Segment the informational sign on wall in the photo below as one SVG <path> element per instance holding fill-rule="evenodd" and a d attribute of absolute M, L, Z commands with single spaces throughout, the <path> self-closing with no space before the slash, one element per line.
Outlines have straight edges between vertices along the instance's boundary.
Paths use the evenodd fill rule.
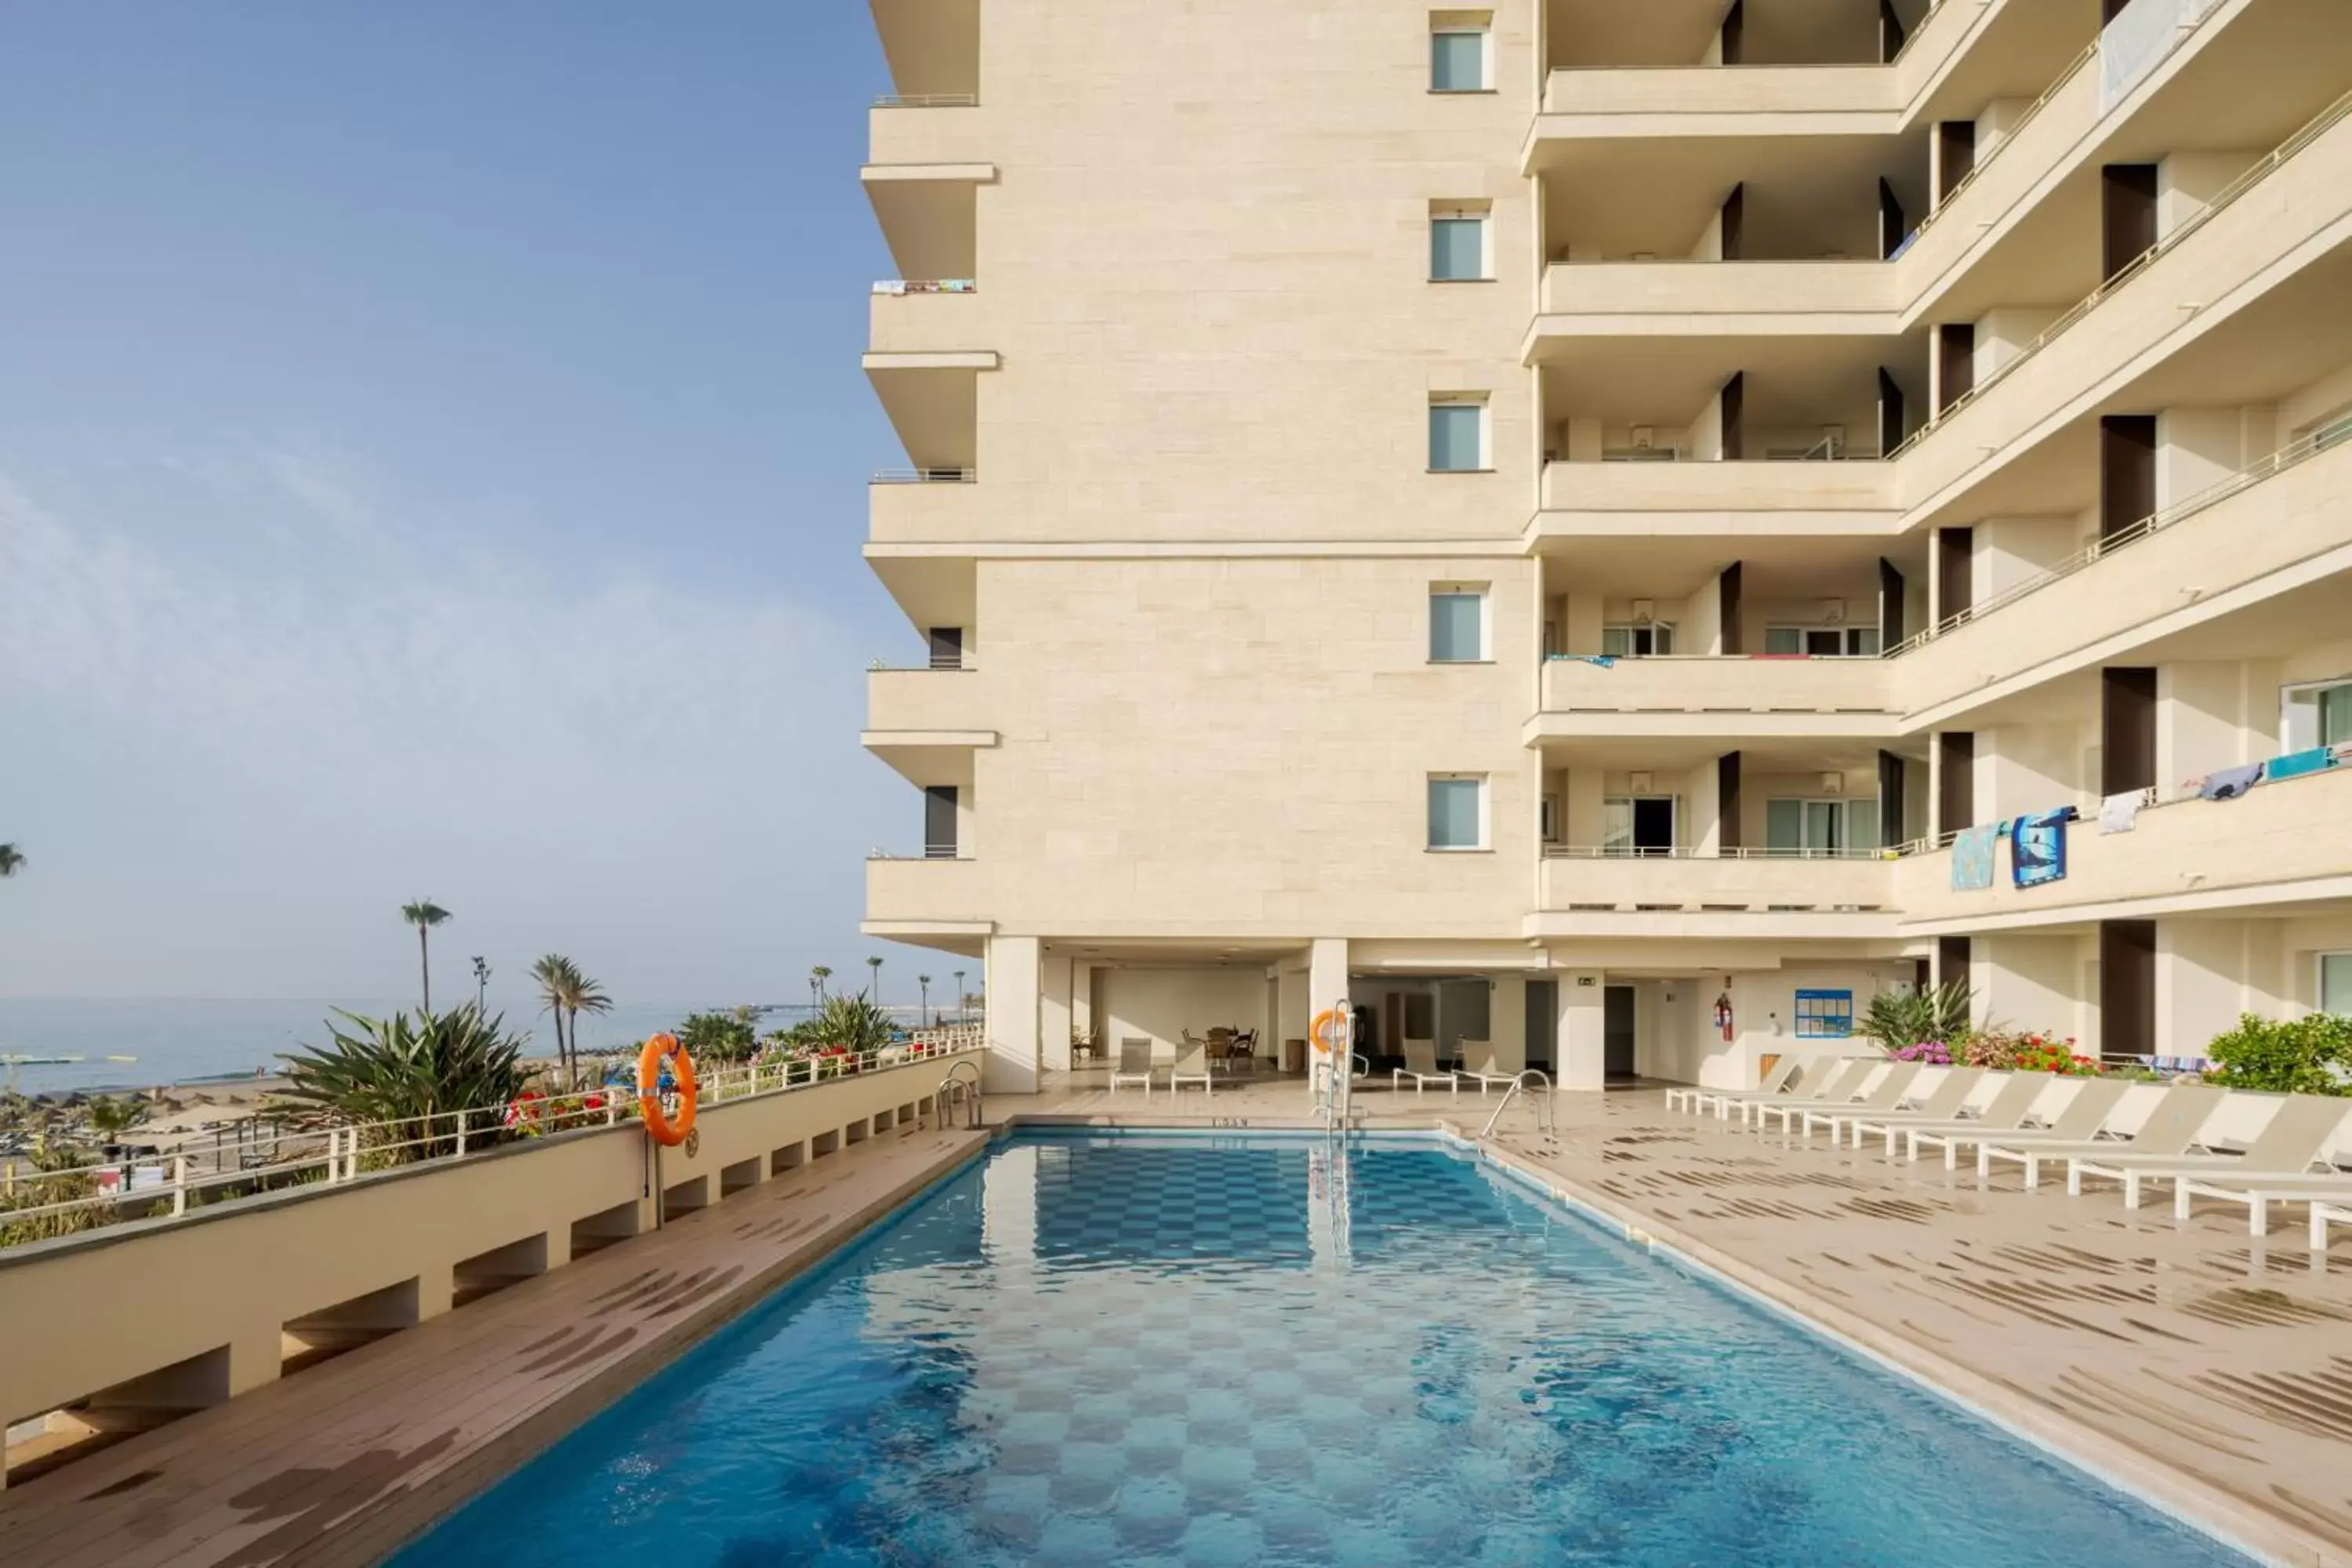
<path fill-rule="evenodd" d="M 1801 989 L 1796 993 L 1796 1036 L 1801 1038 L 1846 1038 L 1853 1035 L 1853 994 L 1851 990 Z"/>

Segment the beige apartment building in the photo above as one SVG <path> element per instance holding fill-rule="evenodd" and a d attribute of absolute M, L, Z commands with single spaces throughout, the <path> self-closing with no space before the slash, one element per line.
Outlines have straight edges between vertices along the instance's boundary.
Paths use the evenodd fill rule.
<path fill-rule="evenodd" d="M 1407 1038 L 1479 1042 L 1581 1089 L 1620 1074 L 1732 1084 L 1801 1040 L 1836 1038 L 1877 990 L 1965 976 L 1984 1019 L 2067 1034 L 2108 1055 L 2194 1056 L 2239 1014 L 2352 1007 L 2352 772 L 2328 748 L 2352 740 L 2352 3 L 2329 0 L 1510 0 L 1459 10 L 1392 0 L 872 0 L 896 90 L 873 109 L 865 182 L 899 278 L 877 284 L 866 368 L 908 457 L 873 484 L 867 558 L 908 620 L 906 667 L 874 671 L 865 743 L 906 781 L 905 839 L 870 862 L 866 929 L 984 966 L 994 1087 L 1071 1065 L 1073 1044 L 1255 1028 L 1267 1056 L 1343 994 L 1362 1010 L 1376 1059 Z"/>

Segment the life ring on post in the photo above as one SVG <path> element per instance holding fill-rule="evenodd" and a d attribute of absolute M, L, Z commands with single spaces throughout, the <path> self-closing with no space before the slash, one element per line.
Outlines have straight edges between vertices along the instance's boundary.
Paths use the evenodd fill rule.
<path fill-rule="evenodd" d="M 1316 1052 L 1320 1055 L 1336 1055 L 1341 1052 L 1349 1020 L 1340 1009 L 1326 1009 L 1315 1017 L 1310 1026 L 1309 1038 Z"/>
<path fill-rule="evenodd" d="M 641 1115 L 649 1137 L 667 1147 L 684 1144 L 693 1135 L 697 1100 L 696 1082 L 691 1059 L 674 1035 L 657 1033 L 646 1041 L 638 1058 L 636 1085 Z M 661 1071 L 666 1061 L 670 1066 L 678 1105 L 675 1118 L 665 1110 L 660 1092 Z"/>

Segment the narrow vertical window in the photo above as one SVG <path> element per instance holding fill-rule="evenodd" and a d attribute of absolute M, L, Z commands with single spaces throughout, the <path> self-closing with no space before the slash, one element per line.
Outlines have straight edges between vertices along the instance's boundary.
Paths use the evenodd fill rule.
<path fill-rule="evenodd" d="M 1440 13 L 1433 17 L 1431 65 L 1431 89 L 1439 92 L 1473 92 L 1486 90 L 1489 85 L 1487 63 L 1489 30 L 1483 21 L 1471 20 L 1457 14 Z"/>
<path fill-rule="evenodd" d="M 1486 660 L 1486 593 L 1481 588 L 1443 584 L 1430 591 L 1430 661 L 1443 663 L 1470 663 Z"/>
<path fill-rule="evenodd" d="M 1430 277 L 1433 281 L 1488 280 L 1492 275 L 1488 260 L 1486 214 L 1457 206 L 1432 209 Z"/>
<path fill-rule="evenodd" d="M 1429 410 L 1429 469 L 1443 472 L 1474 472 L 1486 469 L 1485 401 L 1458 398 L 1433 399 Z"/>
<path fill-rule="evenodd" d="M 1428 847 L 1433 850 L 1475 850 L 1485 848 L 1485 779 L 1475 775 L 1433 775 L 1428 781 Z"/>
<path fill-rule="evenodd" d="M 2352 1017 L 2352 952 L 2324 952 L 2318 956 L 2318 1010 L 2325 1013 Z"/>

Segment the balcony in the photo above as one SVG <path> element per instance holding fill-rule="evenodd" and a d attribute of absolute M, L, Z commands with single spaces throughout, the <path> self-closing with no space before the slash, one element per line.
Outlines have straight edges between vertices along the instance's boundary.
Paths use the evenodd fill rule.
<path fill-rule="evenodd" d="M 1703 720 L 1721 717 L 1727 737 L 1893 738 L 1899 731 L 1899 715 L 1893 710 L 1891 672 L 1887 661 L 1875 658 L 1735 657 L 1660 656 L 1617 659 L 1607 667 L 1583 658 L 1556 658 L 1547 660 L 1542 672 L 1542 712 L 1530 725 L 1529 743 L 1583 736 L 1680 738 L 1713 731 Z"/>
<path fill-rule="evenodd" d="M 943 172 L 969 168 L 987 162 L 985 113 L 972 94 L 935 93 L 890 97 L 877 100 L 869 111 L 869 165 L 897 168 L 920 168 Z"/>
<path fill-rule="evenodd" d="M 1537 335 L 1822 335 L 1846 333 L 1893 335 L 1898 329 L 1895 268 L 1883 261 L 1805 259 L 1740 261 L 1660 260 L 1554 263 L 1545 269 Z"/>
<path fill-rule="evenodd" d="M 2352 489 L 2352 440 L 2323 435 L 2278 453 L 2272 460 L 1976 606 L 1893 652 L 1895 692 L 1914 728 L 1934 727 L 1971 707 L 2092 663 L 2129 661 L 2135 649 L 2220 616 L 2253 611 L 2280 595 L 2352 569 L 2352 529 L 2341 499 Z M 2253 657 L 2264 647 L 2259 628 L 2231 640 L 2238 657 Z"/>
<path fill-rule="evenodd" d="M 1759 851 L 1631 858 L 1595 850 L 1551 847 L 1541 861 L 1538 911 L 1526 923 L 1529 937 L 1633 934 L 1712 937 L 1757 935 L 1880 939 L 1895 935 L 1892 895 L 1895 864 L 1876 855 L 1812 856 Z"/>
<path fill-rule="evenodd" d="M 880 470 L 869 482 L 869 540 L 877 543 L 949 542 L 971 538 L 982 509 L 976 471 L 969 468 L 914 469 Z"/>
<path fill-rule="evenodd" d="M 972 858 L 883 857 L 878 854 L 866 861 L 865 934 L 881 936 L 985 935 L 994 930 L 987 865 Z"/>
<path fill-rule="evenodd" d="M 1580 514 L 1602 514 L 1596 524 L 1612 533 L 1622 533 L 1630 526 L 1623 514 L 1659 514 L 1649 524 L 1661 531 L 1736 531 L 1732 525 L 1745 513 L 1813 514 L 1811 526 L 1796 528 L 1794 515 L 1774 517 L 1765 532 L 1849 532 L 1863 536 L 1893 535 L 1899 521 L 1894 468 L 1874 459 L 1831 461 L 1706 462 L 1665 460 L 1550 461 L 1542 469 L 1542 510 L 1559 516 L 1538 519 L 1538 532 L 1578 532 L 1573 524 Z"/>
<path fill-rule="evenodd" d="M 1807 134 L 1891 135 L 1900 129 L 1902 104 L 1896 73 L 1881 65 L 1782 65 L 1728 68 L 1713 66 L 1555 69 L 1548 74 L 1543 107 L 1533 132 L 1535 141 L 1587 137 L 1803 135 Z"/>
<path fill-rule="evenodd" d="M 2299 335 L 2277 316 L 2298 285 L 2307 285 L 2306 312 L 2337 293 L 2336 266 L 2352 244 L 2352 122 L 2349 97 L 2219 195 L 2213 204 L 2168 235 L 2149 255 L 2071 310 L 1898 449 L 1902 493 L 1915 522 L 1931 521 L 1967 488 L 2042 441 L 2131 395 L 2162 405 L 2191 401 L 2225 374 L 2246 384 L 2239 402 L 2272 394 L 2261 375 L 2265 359 L 2283 360 L 2314 337 L 2306 326 Z M 2194 348 L 2214 363 L 2194 375 L 2175 367 Z M 2239 349 L 2220 335 L 2241 315 L 2252 320 Z"/>
<path fill-rule="evenodd" d="M 867 674 L 867 733 L 899 735 L 983 734 L 989 739 L 977 744 L 993 744 L 995 732 L 981 727 L 985 695 L 981 673 L 974 668 L 929 667 L 910 668 L 873 668 Z"/>
<path fill-rule="evenodd" d="M 2352 766 L 2258 785 L 2241 799 L 2214 803 L 2193 797 L 2144 809 L 2129 835 L 2101 835 L 2095 821 L 2077 822 L 2068 829 L 2068 875 L 2062 880 L 2026 889 L 2012 887 L 2006 850 L 1996 855 L 1995 885 L 1990 889 L 1958 892 L 1950 889 L 1950 850 L 1907 857 L 1896 865 L 1895 889 L 1905 931 L 1917 934 L 2196 912 L 2352 899 L 2352 840 L 2344 830 L 2352 818 Z"/>
<path fill-rule="evenodd" d="M 936 280 L 889 280 L 874 284 L 869 307 L 869 353 L 876 354 L 913 355 L 949 354 L 985 351 L 990 333 L 975 283 L 970 278 Z"/>

